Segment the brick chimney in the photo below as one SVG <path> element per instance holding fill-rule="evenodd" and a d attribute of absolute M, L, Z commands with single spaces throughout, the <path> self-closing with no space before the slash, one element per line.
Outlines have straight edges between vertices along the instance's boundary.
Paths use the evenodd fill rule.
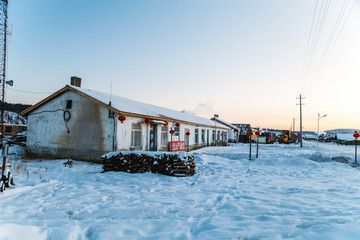
<path fill-rule="evenodd" d="M 81 78 L 74 76 L 72 76 L 71 79 L 71 83 L 70 83 L 72 86 L 81 87 Z"/>

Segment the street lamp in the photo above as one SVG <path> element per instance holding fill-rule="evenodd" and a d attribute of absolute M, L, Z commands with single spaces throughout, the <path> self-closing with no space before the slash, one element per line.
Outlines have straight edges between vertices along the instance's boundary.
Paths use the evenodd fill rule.
<path fill-rule="evenodd" d="M 318 134 L 317 141 L 317 146 L 318 148 L 319 136 L 319 120 L 327 116 L 327 114 L 326 114 L 322 116 L 321 117 L 320 113 L 318 113 L 318 121 L 317 134 L 318 132 L 317 136 Z"/>

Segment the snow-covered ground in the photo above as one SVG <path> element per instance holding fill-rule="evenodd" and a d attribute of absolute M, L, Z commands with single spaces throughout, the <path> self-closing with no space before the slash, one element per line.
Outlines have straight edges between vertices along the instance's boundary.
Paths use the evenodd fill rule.
<path fill-rule="evenodd" d="M 337 134 L 338 139 L 343 140 L 350 141 L 354 140 L 353 134 Z"/>
<path fill-rule="evenodd" d="M 229 147 L 216 147 L 204 148 L 196 151 L 197 174 L 191 177 L 179 178 L 148 173 L 132 174 L 121 172 L 112 172 L 102 173 L 101 165 L 92 164 L 84 162 L 75 162 L 72 168 L 64 167 L 65 160 L 39 161 L 24 162 L 13 156 L 12 165 L 16 186 L 8 189 L 0 196 L 0 239 L 246 239 L 360 239 L 360 169 L 332 161 L 330 157 L 345 156 L 353 159 L 354 146 L 339 146 L 335 144 L 319 143 L 318 149 L 315 142 L 305 142 L 303 149 L 296 145 L 260 145 L 259 158 L 255 160 L 255 148 L 252 162 L 248 160 L 248 145 L 236 144 Z M 19 149 L 12 150 L 18 153 Z"/>

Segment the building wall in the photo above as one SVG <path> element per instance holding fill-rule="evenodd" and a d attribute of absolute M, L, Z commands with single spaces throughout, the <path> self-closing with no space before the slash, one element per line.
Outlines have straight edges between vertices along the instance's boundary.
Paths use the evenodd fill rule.
<path fill-rule="evenodd" d="M 116 136 L 117 142 L 117 150 L 121 151 L 122 150 L 128 151 L 129 150 L 135 150 L 135 148 L 131 149 L 131 131 L 132 123 L 140 123 L 141 125 L 141 145 L 139 150 L 146 150 L 146 140 L 145 142 L 146 136 L 146 124 L 142 121 L 144 121 L 144 118 L 126 116 L 126 120 L 122 123 L 121 122 L 117 120 L 117 138 Z"/>
<path fill-rule="evenodd" d="M 167 144 L 162 144 L 161 139 L 161 128 L 164 124 L 156 124 L 156 150 L 161 151 L 169 151 L 169 142 L 174 141 L 186 141 L 186 148 L 190 147 L 190 151 L 191 150 L 207 146 L 208 145 L 210 146 L 215 145 L 215 140 L 212 139 L 212 131 L 216 129 L 214 128 L 197 126 L 188 124 L 181 123 L 180 127 L 179 136 L 173 136 L 168 132 L 172 129 L 175 129 L 175 122 L 168 122 L 167 131 Z M 117 150 L 141 150 L 145 151 L 149 150 L 150 136 L 150 127 L 144 123 L 144 118 L 138 117 L 126 116 L 126 120 L 122 123 L 117 120 Z M 136 148 L 131 146 L 131 130 L 132 123 L 140 123 L 141 127 L 141 146 Z M 226 145 L 228 140 L 228 130 L 216 128 L 217 131 L 220 131 L 220 138 L 218 141 L 218 145 Z M 199 129 L 199 134 L 198 136 L 199 140 L 196 144 L 195 137 L 195 129 Z M 202 141 L 202 128 L 205 132 L 205 141 Z M 207 130 L 209 130 L 209 144 L 207 141 Z M 190 131 L 190 135 L 188 138 L 186 135 L 187 130 Z M 227 136 L 226 140 L 223 139 L 225 132 Z M 188 140 L 190 146 L 187 145 Z"/>
<path fill-rule="evenodd" d="M 28 115 L 28 127 L 27 150 L 30 155 L 38 157 L 55 158 L 65 158 L 69 157 L 73 159 L 96 161 L 100 161 L 100 156 L 105 153 L 112 151 L 114 144 L 114 129 L 116 123 L 113 118 L 109 118 L 109 110 L 104 107 L 89 100 L 82 96 L 71 91 L 68 91 L 59 96 L 35 110 Z M 63 114 L 67 110 L 71 113 L 71 118 L 66 121 Z M 72 100 L 72 105 L 71 109 L 67 109 L 67 100 Z"/>

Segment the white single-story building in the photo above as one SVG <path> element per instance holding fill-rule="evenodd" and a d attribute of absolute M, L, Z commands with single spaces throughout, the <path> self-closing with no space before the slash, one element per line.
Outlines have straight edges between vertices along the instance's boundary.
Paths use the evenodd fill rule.
<path fill-rule="evenodd" d="M 229 127 L 228 134 L 228 142 L 232 142 L 234 143 L 238 142 L 240 129 L 234 125 L 222 119 L 213 117 L 213 118 L 210 119 L 216 122 L 216 123 L 220 123 L 228 127 Z"/>
<path fill-rule="evenodd" d="M 31 157 L 64 158 L 69 157 L 73 159 L 94 161 L 98 161 L 101 155 L 113 151 L 130 150 L 169 151 L 169 142 L 176 141 L 185 142 L 186 150 L 190 150 L 216 144 L 215 135 L 219 145 L 227 145 L 229 127 L 218 122 L 215 128 L 215 122 L 209 119 L 178 111 L 173 110 L 136 101 L 91 90 L 81 88 L 81 81 L 72 80 L 72 84 L 68 85 L 21 113 L 28 117 L 27 152 Z M 170 134 L 171 129 L 174 133 Z"/>

